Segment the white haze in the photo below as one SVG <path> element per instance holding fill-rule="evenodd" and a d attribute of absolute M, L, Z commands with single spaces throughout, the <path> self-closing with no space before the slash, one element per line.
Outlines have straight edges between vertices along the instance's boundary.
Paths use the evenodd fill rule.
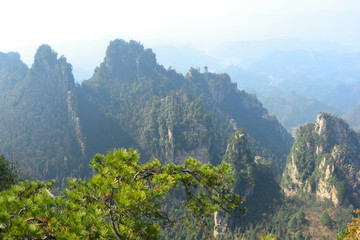
<path fill-rule="evenodd" d="M 350 46 L 354 49 L 359 49 L 360 33 L 358 26 L 360 19 L 360 0 L 305 0 L 301 1 L 289 0 L 224 0 L 220 1 L 204 0 L 195 1 L 185 0 L 180 1 L 168 0 L 135 0 L 129 1 L 109 0 L 97 1 L 89 0 L 85 1 L 81 0 L 35 0 L 31 1 L 23 0 L 0 1 L 1 12 L 0 17 L 1 27 L 0 52 L 19 51 L 26 64 L 31 65 L 35 50 L 41 44 L 45 43 L 50 45 L 61 55 L 65 55 L 74 66 L 75 74 L 80 78 L 87 78 L 94 68 L 102 59 L 109 40 L 120 37 L 126 40 L 134 39 L 143 43 L 147 47 L 153 47 L 165 45 L 179 46 L 186 45 L 204 51 L 208 50 L 225 43 L 240 41 L 254 41 L 274 39 L 296 39 L 304 41 L 323 41 Z"/>

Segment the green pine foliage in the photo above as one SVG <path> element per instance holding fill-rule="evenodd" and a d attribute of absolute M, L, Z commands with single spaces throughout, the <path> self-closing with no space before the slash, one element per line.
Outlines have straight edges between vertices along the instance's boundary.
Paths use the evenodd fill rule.
<path fill-rule="evenodd" d="M 18 173 L 15 164 L 8 161 L 7 161 L 3 155 L 0 155 L 0 191 L 6 190 L 7 189 L 13 184 L 15 184 L 18 178 Z"/>
<path fill-rule="evenodd" d="M 304 225 L 305 220 L 305 216 L 303 210 L 304 208 L 302 207 L 301 209 L 292 216 L 287 225 L 287 226 L 293 231 L 300 228 L 303 223 Z"/>
<path fill-rule="evenodd" d="M 253 189 L 255 185 L 257 174 L 256 168 L 257 168 L 248 145 L 246 133 L 243 129 L 238 129 L 234 135 L 229 138 L 228 143 L 227 151 L 224 156 L 223 161 L 231 164 L 234 178 L 236 183 L 234 186 L 234 191 L 245 193 L 246 189 Z"/>
<path fill-rule="evenodd" d="M 134 150 L 116 149 L 105 156 L 98 154 L 92 159 L 91 164 L 96 174 L 88 181 L 76 179 L 70 179 L 68 185 L 59 196 L 52 195 L 49 190 L 54 182 L 48 183 L 25 181 L 13 186 L 9 189 L 0 193 L 0 239 L 17 239 L 21 238 L 34 239 L 159 239 L 159 232 L 162 227 L 174 226 L 179 221 L 188 224 L 192 222 L 203 227 L 203 219 L 220 210 L 231 213 L 240 205 L 239 196 L 231 193 L 230 188 L 233 178 L 229 175 L 230 171 L 229 165 L 225 163 L 217 166 L 202 164 L 194 159 L 188 157 L 182 165 L 167 164 L 162 166 L 157 159 L 144 164 L 139 164 L 139 154 Z M 172 218 L 162 208 L 172 190 L 181 186 L 188 202 L 178 218 Z M 237 210 L 244 211 L 241 207 Z"/>

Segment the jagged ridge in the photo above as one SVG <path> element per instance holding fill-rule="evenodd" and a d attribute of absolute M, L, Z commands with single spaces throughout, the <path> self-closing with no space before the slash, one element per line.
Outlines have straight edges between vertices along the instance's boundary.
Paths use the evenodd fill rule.
<path fill-rule="evenodd" d="M 96 69 L 92 78 L 86 81 L 80 86 L 75 86 L 71 66 L 63 56 L 59 58 L 49 45 L 41 45 L 36 53 L 33 66 L 28 70 L 22 65 L 18 55 L 14 54 L 18 75 L 10 79 L 3 78 L 0 82 L 14 82 L 12 89 L 0 89 L 6 92 L 2 96 L 8 104 L 2 104 L 3 121 L 0 130 L 6 133 L 0 137 L 0 151 L 7 155 L 9 159 L 21 161 L 28 169 L 36 167 L 31 170 L 43 178 L 59 178 L 75 174 L 86 173 L 87 159 L 99 152 L 103 153 L 115 147 L 133 147 L 138 148 L 144 161 L 156 156 L 163 161 L 178 162 L 190 155 L 204 162 L 219 163 L 226 149 L 226 139 L 238 128 L 245 128 L 249 136 L 250 147 L 254 153 L 273 160 L 277 172 L 281 173 L 282 161 L 290 148 L 291 137 L 274 117 L 269 116 L 255 96 L 239 90 L 227 74 L 217 74 L 192 68 L 185 77 L 172 69 L 167 70 L 156 62 L 156 56 L 151 50 L 134 41 L 113 40 L 109 45 L 103 63 Z M 2 60 L 1 71 L 10 70 Z M 60 168 L 62 173 L 56 173 Z"/>
<path fill-rule="evenodd" d="M 342 203 L 347 204 L 351 203 L 358 207 L 360 203 L 360 197 L 359 193 L 360 187 L 360 147 L 359 134 L 350 129 L 348 124 L 343 120 L 330 114 L 320 113 L 317 118 L 315 124 L 308 124 L 302 127 L 298 130 L 296 139 L 288 158 L 286 167 L 283 176 L 282 185 L 287 196 L 301 195 L 303 193 L 309 193 L 314 194 L 320 199 L 330 199 L 336 206 Z"/>

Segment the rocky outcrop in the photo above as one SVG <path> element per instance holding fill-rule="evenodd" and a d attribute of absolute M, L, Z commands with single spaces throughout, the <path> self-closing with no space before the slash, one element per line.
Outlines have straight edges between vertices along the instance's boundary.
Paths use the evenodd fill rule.
<path fill-rule="evenodd" d="M 178 164 L 182 164 L 186 158 L 190 157 L 194 158 L 203 163 L 211 162 L 211 156 L 210 147 L 212 143 L 212 122 L 207 120 L 206 116 L 209 116 L 206 109 L 200 104 L 199 100 L 195 98 L 187 92 L 180 90 L 173 93 L 160 100 L 160 106 L 157 121 L 159 126 L 160 144 L 162 147 L 165 161 Z"/>
<path fill-rule="evenodd" d="M 229 138 L 226 152 L 223 159 L 232 166 L 234 178 L 236 183 L 234 187 L 238 193 L 242 196 L 248 197 L 252 196 L 254 192 L 254 188 L 256 180 L 256 172 L 257 166 L 256 161 L 260 162 L 259 157 L 255 158 L 252 155 L 250 149 L 248 145 L 247 135 L 243 129 L 238 129 L 232 137 Z"/>
<path fill-rule="evenodd" d="M 210 162 L 211 157 L 210 156 L 210 148 L 211 138 L 210 136 L 206 144 L 202 144 L 190 150 L 181 149 L 177 149 L 175 146 L 175 142 L 176 140 L 171 130 L 169 129 L 168 128 L 169 143 L 168 147 L 165 152 L 165 157 L 167 162 L 171 162 L 177 164 L 182 164 L 186 158 L 190 157 L 194 158 L 203 163 L 207 163 Z M 206 131 L 207 133 L 207 130 L 204 125 L 200 125 L 201 132 L 202 131 Z"/>
<path fill-rule="evenodd" d="M 214 215 L 214 229 L 213 234 L 216 239 L 217 239 L 218 236 L 221 235 L 225 234 L 227 229 L 227 223 L 226 218 L 220 213 L 222 212 L 215 212 Z"/>
<path fill-rule="evenodd" d="M 271 161 L 267 160 L 261 156 L 257 156 L 253 157 L 248 144 L 248 136 L 244 129 L 238 129 L 228 140 L 227 149 L 222 161 L 230 164 L 232 171 L 231 173 L 234 179 L 234 183 L 232 187 L 234 193 L 239 194 L 241 199 L 246 200 L 242 204 L 247 208 L 249 213 L 253 213 L 259 210 L 263 213 L 272 208 L 272 204 L 279 196 L 280 189 L 275 179 Z M 214 232 L 214 236 L 219 236 L 231 231 L 233 226 L 237 223 L 248 221 L 248 216 L 243 216 L 240 221 L 237 217 L 230 217 L 220 211 L 214 215 L 214 221 L 215 225 Z"/>
<path fill-rule="evenodd" d="M 224 100 L 225 96 L 229 94 L 233 91 L 236 91 L 237 87 L 237 85 L 236 83 L 232 83 L 230 77 L 226 74 L 224 78 L 213 80 L 213 82 L 209 82 L 212 84 L 209 84 L 209 90 L 211 94 L 213 99 L 218 102 L 222 102 Z"/>
<path fill-rule="evenodd" d="M 246 132 L 242 129 L 238 129 L 228 140 L 227 150 L 224 156 L 224 162 L 229 163 L 233 169 L 232 174 L 234 178 L 235 182 L 233 187 L 233 191 L 243 197 L 250 198 L 254 195 L 254 188 L 257 180 L 256 179 L 257 166 L 260 165 L 261 157 L 252 157 L 251 152 L 249 148 L 248 143 Z M 225 234 L 228 229 L 228 223 L 227 225 L 228 218 L 224 216 L 221 212 L 216 212 L 214 215 L 214 234 L 215 238 L 219 235 Z"/>
<path fill-rule="evenodd" d="M 4 57 L 1 63 L 0 100 L 5 103 L 0 106 L 2 114 L 0 121 L 0 128 L 3 133 L 0 137 L 0 148 L 3 154 L 7 155 L 12 160 L 17 160 L 24 170 L 23 174 L 27 177 L 33 176 L 40 180 L 57 179 L 56 184 L 61 185 L 67 177 L 74 176 L 78 177 L 86 174 L 88 161 L 84 153 L 84 143 L 81 136 L 80 121 L 77 112 L 77 105 L 74 94 L 75 86 L 71 65 L 66 61 L 65 57 L 58 58 L 56 52 L 47 45 L 42 45 L 37 50 L 32 67 L 29 69 L 22 63 L 18 54 L 11 54 Z"/>
<path fill-rule="evenodd" d="M 0 52 L 0 93 L 13 89 L 17 83 L 21 82 L 25 77 L 28 71 L 28 67 L 21 61 L 20 56 L 18 53 L 13 52 L 5 54 Z"/>
<path fill-rule="evenodd" d="M 326 180 L 320 179 L 317 187 L 318 187 L 317 191 L 316 192 L 316 196 L 321 199 L 328 199 L 332 201 L 335 206 L 339 205 L 340 201 L 340 200 L 337 196 L 338 191 L 334 185 L 328 183 Z"/>
<path fill-rule="evenodd" d="M 343 119 L 324 113 L 318 115 L 315 123 L 300 127 L 297 133 L 296 140 L 288 157 L 286 166 L 283 176 L 282 184 L 285 195 L 291 197 L 304 193 L 314 194 L 319 199 L 327 199 L 333 202 L 334 205 L 338 205 L 344 202 L 350 202 L 357 205 L 360 203 L 359 193 L 360 187 L 360 179 L 357 173 L 360 171 L 360 144 L 358 134 L 349 128 L 349 126 Z"/>
<path fill-rule="evenodd" d="M 134 41 L 127 42 L 119 39 L 110 42 L 103 62 L 95 69 L 93 77 L 79 85 L 75 85 L 71 66 L 64 57 L 58 57 L 57 53 L 47 45 L 39 46 L 32 66 L 29 70 L 21 61 L 17 53 L 11 57 L 0 53 L 1 78 L 0 83 L 0 97 L 4 103 L 1 107 L 0 128 L 3 132 L 0 142 L 1 152 L 11 155 L 15 152 L 13 159 L 23 159 L 27 163 L 34 162 L 36 167 L 27 167 L 40 175 L 45 173 L 44 179 L 56 177 L 56 169 L 65 169 L 66 175 L 78 165 L 88 166 L 87 159 L 97 152 L 105 153 L 115 147 L 133 147 L 139 149 L 143 159 L 147 160 L 156 157 L 165 162 L 182 162 L 184 158 L 191 156 L 203 162 L 219 163 L 226 148 L 226 139 L 238 128 L 245 128 L 251 137 L 250 145 L 256 154 L 265 153 L 275 159 L 283 157 L 288 151 L 290 143 L 288 136 L 278 131 L 281 126 L 276 120 L 262 117 L 267 112 L 254 96 L 243 91 L 239 91 L 228 75 L 211 73 L 206 68 L 202 74 L 199 69 L 192 69 L 188 76 L 184 76 L 171 69 L 167 70 L 156 62 L 156 56 L 151 50 Z M 281 148 L 276 150 L 271 143 Z M 80 172 L 72 175 L 80 176 Z M 8 75 L 8 80 L 2 77 Z M 247 194 L 253 192 L 248 189 Z"/>
<path fill-rule="evenodd" d="M 85 143 L 83 135 L 81 131 L 80 124 L 80 120 L 77 113 L 76 109 L 76 105 L 73 102 L 73 95 L 71 91 L 68 91 L 67 95 L 67 99 L 66 99 L 69 116 L 73 126 L 77 140 L 81 149 L 82 154 L 85 158 Z"/>
<path fill-rule="evenodd" d="M 292 183 L 291 186 L 284 188 L 284 192 L 286 196 L 291 197 L 292 197 L 298 194 L 299 189 L 303 184 L 299 178 L 300 175 L 296 166 L 294 156 L 291 156 L 291 160 L 288 164 L 286 170 L 285 168 L 285 173 L 286 177 L 290 178 Z"/>
<path fill-rule="evenodd" d="M 175 152 L 174 156 L 173 161 L 175 164 L 179 164 L 183 163 L 186 158 L 190 157 L 194 158 L 203 163 L 205 163 L 209 162 L 210 158 L 209 147 L 208 145 L 203 145 L 201 146 L 195 148 L 195 149 L 188 151 L 181 150 L 177 152 Z"/>

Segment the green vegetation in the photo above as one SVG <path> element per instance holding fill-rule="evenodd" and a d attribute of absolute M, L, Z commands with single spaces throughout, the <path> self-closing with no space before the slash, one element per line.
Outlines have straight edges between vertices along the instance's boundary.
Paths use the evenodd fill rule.
<path fill-rule="evenodd" d="M 192 68 L 185 76 L 157 64 L 155 53 L 134 41 L 113 40 L 109 45 L 103 62 L 95 71 L 93 77 L 79 85 L 74 84 L 71 66 L 64 57 L 60 57 L 47 45 L 39 46 L 33 65 L 29 70 L 16 53 L 0 54 L 0 132 L 0 149 L 12 163 L 17 161 L 23 178 L 40 180 L 16 183 L 16 170 L 4 158 L 0 157 L 2 189 L 0 200 L 0 238 L 23 238 L 110 239 L 114 238 L 149 239 L 209 239 L 216 223 L 217 239 L 311 239 L 332 239 L 345 228 L 351 217 L 351 211 L 360 205 L 359 173 L 358 164 L 360 154 L 359 135 L 350 129 L 343 120 L 328 114 L 321 114 L 322 123 L 308 124 L 299 128 L 295 142 L 289 153 L 293 139 L 273 116 L 269 115 L 256 96 L 239 90 L 227 74 L 217 74 Z M 238 200 L 237 195 L 241 196 L 248 212 L 240 218 L 226 215 Z M 140 149 L 136 151 L 116 150 L 105 155 L 96 155 L 91 163 L 94 173 L 88 165 L 88 159 L 97 154 L 119 147 Z M 69 177 L 86 179 L 65 181 Z M 51 179 L 56 179 L 56 183 L 42 183 Z M 332 196 L 319 201 L 320 196 Z M 50 186 L 55 196 L 49 193 Z M 217 219 L 212 215 L 217 210 Z"/>
<path fill-rule="evenodd" d="M 296 95 L 293 91 L 292 93 L 284 94 L 280 95 L 280 93 L 275 96 L 267 97 L 261 97 L 260 99 L 271 114 L 274 114 L 277 118 L 288 131 L 291 131 L 295 128 L 313 121 L 320 112 L 329 112 L 335 114 L 342 112 L 334 107 L 329 106 L 324 103 L 314 99 L 311 99 Z"/>
<path fill-rule="evenodd" d="M 305 221 L 305 216 L 303 210 L 304 209 L 303 206 L 300 210 L 293 215 L 287 225 L 290 229 L 294 231 L 295 230 L 299 228 Z"/>
<path fill-rule="evenodd" d="M 353 213 L 357 214 L 357 217 L 353 217 L 352 220 L 347 226 L 337 237 L 338 240 L 356 240 L 360 238 L 360 210 L 358 209 L 353 211 L 355 212 Z"/>
<path fill-rule="evenodd" d="M 355 175 L 359 171 L 358 164 L 360 153 L 360 143 L 358 139 L 357 133 L 350 129 L 348 124 L 339 118 L 322 112 L 318 117 L 316 124 L 310 123 L 298 129 L 295 142 L 287 159 L 287 167 L 285 170 L 282 181 L 282 186 L 289 191 L 296 191 L 303 196 L 313 193 L 320 195 L 333 195 L 332 200 L 335 205 L 343 203 L 359 205 L 360 200 L 360 196 L 357 191 L 358 187 Z"/>
<path fill-rule="evenodd" d="M 327 211 L 323 211 L 321 215 L 320 216 L 320 221 L 323 225 L 328 226 L 332 225 L 331 224 L 331 219 Z"/>
<path fill-rule="evenodd" d="M 296 232 L 294 238 L 294 240 L 303 240 L 302 232 L 300 230 Z"/>
<path fill-rule="evenodd" d="M 60 186 L 67 177 L 74 176 L 75 177 L 88 175 L 91 169 L 86 166 L 88 161 L 83 155 L 81 144 L 82 135 L 78 135 L 77 127 L 76 100 L 73 94 L 75 86 L 71 70 L 71 66 L 64 57 L 57 58 L 57 54 L 47 45 L 41 45 L 37 51 L 32 68 L 27 69 L 20 60 L 11 55 L 2 64 L 1 69 L 2 73 L 13 71 L 13 74 L 8 74 L 1 79 L 8 88 L 0 88 L 0 109 L 2 113 L 0 117 L 0 128 L 2 133 L 0 139 L 0 149 L 9 161 L 17 161 L 23 177 L 33 179 L 57 179 Z"/>
<path fill-rule="evenodd" d="M 15 184 L 18 178 L 18 172 L 17 174 L 16 166 L 8 161 L 7 161 L 3 155 L 0 155 L 0 191 L 2 191 L 9 188 L 12 184 Z"/>
<path fill-rule="evenodd" d="M 188 157 L 183 165 L 166 164 L 162 166 L 157 159 L 145 164 L 138 164 L 139 157 L 137 151 L 131 150 L 118 149 L 110 152 L 105 156 L 99 154 L 92 159 L 91 164 L 96 173 L 89 181 L 71 179 L 60 196 L 53 196 L 48 190 L 54 183 L 31 182 L 27 181 L 12 186 L 9 190 L 0 193 L 0 239 L 17 239 L 21 238 L 34 239 L 158 239 L 161 227 L 172 226 L 178 221 L 182 221 L 188 225 L 192 219 L 199 226 L 203 226 L 203 218 L 212 215 L 216 210 L 231 213 L 236 209 L 239 203 L 239 196 L 232 194 L 229 187 L 233 180 L 229 175 L 230 169 L 228 163 L 213 167 L 209 164 L 202 164 L 194 159 Z M 172 219 L 162 208 L 170 192 L 176 188 L 180 188 L 184 190 L 187 197 L 187 204 L 183 210 L 180 218 Z M 243 207 L 238 210 L 244 211 Z"/>
<path fill-rule="evenodd" d="M 272 234 L 264 234 L 266 235 L 261 235 L 259 238 L 259 240 L 276 240 L 276 236 Z"/>
<path fill-rule="evenodd" d="M 224 156 L 223 161 L 231 164 L 232 168 L 232 174 L 234 177 L 236 183 L 234 187 L 236 192 L 241 192 L 244 194 L 247 189 L 253 189 L 255 185 L 256 177 L 256 166 L 250 150 L 248 145 L 246 133 L 243 129 L 238 129 L 234 135 L 229 138 L 228 142 L 227 151 Z"/>
<path fill-rule="evenodd" d="M 198 157 L 200 161 L 219 165 L 225 152 L 227 140 L 236 128 L 245 128 L 248 134 L 250 147 L 255 154 L 273 161 L 278 178 L 284 166 L 284 161 L 291 144 L 292 138 L 274 117 L 270 117 L 255 96 L 238 90 L 227 74 L 203 73 L 196 69 L 191 68 L 185 77 L 172 69 L 167 70 L 156 62 L 156 56 L 151 50 L 134 41 L 127 42 L 118 39 L 110 42 L 103 62 L 96 68 L 93 77 L 79 85 L 75 85 L 72 73 L 72 67 L 63 56 L 59 57 L 56 52 L 47 45 L 40 46 L 35 54 L 34 63 L 29 70 L 16 53 L 0 54 L 0 97 L 1 103 L 0 129 L 2 133 L 0 137 L 0 148 L 10 161 L 18 161 L 22 174 L 28 178 L 45 180 L 56 179 L 57 185 L 65 185 L 67 177 L 89 177 L 92 170 L 86 166 L 88 161 L 95 153 L 105 153 L 109 150 L 118 147 L 133 147 L 139 150 L 143 160 L 147 161 L 155 157 L 162 162 L 177 162 L 190 155 Z"/>

